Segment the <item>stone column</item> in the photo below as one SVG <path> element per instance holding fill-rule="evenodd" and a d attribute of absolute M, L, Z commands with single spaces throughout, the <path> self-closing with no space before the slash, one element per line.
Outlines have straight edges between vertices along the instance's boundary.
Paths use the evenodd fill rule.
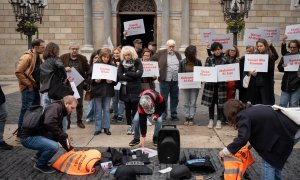
<path fill-rule="evenodd" d="M 179 49 L 180 52 L 184 52 L 187 46 L 189 46 L 189 1 L 187 0 L 181 0 L 182 11 L 181 24 L 181 45 Z"/>
<path fill-rule="evenodd" d="M 103 0 L 104 16 L 104 25 L 103 23 L 104 28 L 103 45 L 104 43 L 103 47 L 105 48 L 109 48 L 108 42 L 107 41 L 108 37 L 111 37 L 112 38 L 111 34 L 112 30 L 112 11 L 111 0 Z"/>
<path fill-rule="evenodd" d="M 84 55 L 89 56 L 88 54 L 92 53 L 94 49 L 93 46 L 93 33 L 92 26 L 93 28 L 92 19 L 92 1 L 90 0 L 85 0 L 84 5 L 84 44 L 82 48 L 81 47 L 81 51 Z"/>
<path fill-rule="evenodd" d="M 165 48 L 166 41 L 169 40 L 169 12 L 170 14 L 169 5 L 169 1 L 171 0 L 163 0 L 162 3 L 163 8 L 162 11 L 162 20 L 161 33 L 162 31 L 161 35 L 162 39 L 161 37 L 161 47 L 159 48 Z"/>

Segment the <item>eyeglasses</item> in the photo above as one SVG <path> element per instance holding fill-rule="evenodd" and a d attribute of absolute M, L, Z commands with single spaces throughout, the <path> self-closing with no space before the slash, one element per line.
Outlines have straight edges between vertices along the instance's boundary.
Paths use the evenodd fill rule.
<path fill-rule="evenodd" d="M 297 49 L 299 47 L 290 47 L 290 49 Z"/>

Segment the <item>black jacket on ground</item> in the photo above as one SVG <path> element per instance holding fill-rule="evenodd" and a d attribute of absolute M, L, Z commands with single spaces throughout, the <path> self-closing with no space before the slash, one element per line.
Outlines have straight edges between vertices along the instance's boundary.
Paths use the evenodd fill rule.
<path fill-rule="evenodd" d="M 234 154 L 241 148 L 249 142 L 261 157 L 271 165 L 279 169 L 282 169 L 293 149 L 294 143 L 294 137 L 297 131 L 300 127 L 286 116 L 280 112 L 273 110 L 271 106 L 256 105 L 241 111 L 237 115 L 237 122 L 238 136 L 227 147 L 230 153 Z"/>
<path fill-rule="evenodd" d="M 60 143 L 64 149 L 68 150 L 67 142 L 66 141 L 68 137 L 68 134 L 63 131 L 63 120 L 64 116 L 67 116 L 67 110 L 64 104 L 62 99 L 61 101 L 57 101 L 49 105 L 45 108 L 44 115 L 44 121 L 43 125 L 40 129 L 36 131 L 32 131 L 26 130 L 22 128 L 20 137 L 22 138 L 20 139 L 24 139 L 30 136 L 43 136 Z"/>

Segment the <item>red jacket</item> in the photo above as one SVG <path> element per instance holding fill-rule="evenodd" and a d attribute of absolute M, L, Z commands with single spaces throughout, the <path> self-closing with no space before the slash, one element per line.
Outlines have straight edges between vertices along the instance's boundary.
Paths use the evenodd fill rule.
<path fill-rule="evenodd" d="M 140 95 L 140 97 L 144 95 L 148 95 L 150 96 L 153 103 L 154 103 L 155 109 L 153 115 L 159 118 L 164 111 L 165 113 L 166 106 L 165 102 L 161 94 L 156 91 L 151 89 L 146 89 L 148 90 L 144 90 Z M 145 137 L 147 132 L 147 116 L 150 114 L 146 114 L 144 111 L 144 110 L 140 104 L 138 105 L 139 121 L 140 129 L 142 137 Z"/>

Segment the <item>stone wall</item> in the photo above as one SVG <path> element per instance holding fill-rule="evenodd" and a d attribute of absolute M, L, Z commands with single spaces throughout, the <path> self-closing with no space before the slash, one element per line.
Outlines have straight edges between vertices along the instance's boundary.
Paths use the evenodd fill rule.
<path fill-rule="evenodd" d="M 61 50 L 61 54 L 68 51 L 67 43 L 71 40 L 75 40 L 79 42 L 83 45 L 84 41 L 84 0 L 48 0 L 48 5 L 45 10 L 42 24 L 38 24 L 39 28 L 39 37 L 47 41 L 52 41 L 60 45 Z M 0 0 L 0 55 L 1 59 L 0 74 L 14 74 L 15 65 L 19 57 L 27 48 L 27 41 L 25 35 L 21 40 L 20 34 L 15 31 L 17 24 L 11 6 L 7 0 Z M 200 53 L 198 55 L 203 62 L 207 56 L 205 43 L 200 42 L 200 30 L 210 28 L 216 29 L 217 34 L 226 33 L 226 25 L 224 21 L 219 0 L 190 0 L 190 23 L 189 36 L 190 44 L 196 45 Z M 281 39 L 284 33 L 286 24 L 300 24 L 300 10 L 291 11 L 291 0 L 254 0 L 253 3 L 254 4 L 249 14 L 249 18 L 245 19 L 246 24 L 246 28 L 255 28 L 265 26 L 279 26 L 281 31 Z M 102 0 L 93 0 L 93 43 L 95 49 L 101 48 L 105 41 L 101 35 L 103 31 L 103 4 Z M 178 49 L 181 43 L 181 1 L 176 1 L 170 0 L 170 19 L 169 23 L 170 27 L 170 37 L 176 40 Z M 112 19 L 112 39 L 114 44 L 116 44 L 117 16 L 113 14 Z M 157 34 L 158 42 L 161 42 L 161 14 L 157 19 Z M 242 39 L 239 39 L 238 43 L 241 53 L 244 54 L 244 48 Z M 280 55 L 280 42 L 274 42 L 274 43 Z"/>

